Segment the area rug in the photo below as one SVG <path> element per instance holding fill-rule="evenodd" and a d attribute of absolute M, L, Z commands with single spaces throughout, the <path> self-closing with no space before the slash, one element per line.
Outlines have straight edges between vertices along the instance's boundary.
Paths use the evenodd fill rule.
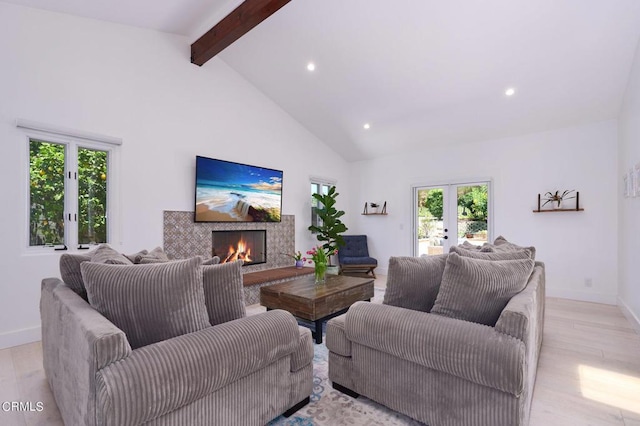
<path fill-rule="evenodd" d="M 391 410 L 362 396 L 356 399 L 350 397 L 332 388 L 331 383 L 328 378 L 328 351 L 324 343 L 315 345 L 313 362 L 314 368 L 313 378 L 314 384 L 312 393 L 310 397 L 310 403 L 288 418 L 281 416 L 270 422 L 268 426 L 332 426 L 347 425 L 351 426 L 394 425 L 407 425 L 418 426 L 423 424 Z"/>

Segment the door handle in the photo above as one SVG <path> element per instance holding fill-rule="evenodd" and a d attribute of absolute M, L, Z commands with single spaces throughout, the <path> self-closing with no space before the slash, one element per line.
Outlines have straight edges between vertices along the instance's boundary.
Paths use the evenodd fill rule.
<path fill-rule="evenodd" d="M 447 239 L 448 239 L 448 235 L 447 237 L 446 235 L 442 238 Z"/>
<path fill-rule="evenodd" d="M 444 229 L 444 232 L 448 232 L 448 229 Z"/>

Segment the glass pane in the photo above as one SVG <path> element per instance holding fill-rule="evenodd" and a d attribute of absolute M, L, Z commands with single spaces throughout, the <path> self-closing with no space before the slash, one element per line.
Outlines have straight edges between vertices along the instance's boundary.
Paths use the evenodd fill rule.
<path fill-rule="evenodd" d="M 53 143 L 30 139 L 30 207 L 29 246 L 64 245 L 64 203 L 65 145 Z"/>
<path fill-rule="evenodd" d="M 322 191 L 324 195 L 328 195 L 330 187 L 330 185 L 323 184 L 322 187 Z"/>
<path fill-rule="evenodd" d="M 78 148 L 78 207 L 79 211 L 78 220 L 78 244 L 94 244 L 107 242 L 107 222 L 106 218 L 107 206 L 107 152 L 103 151 L 84 148 Z"/>
<path fill-rule="evenodd" d="M 426 254 L 431 255 L 443 254 L 444 237 L 443 206 L 443 189 L 441 188 L 418 190 L 418 222 L 417 226 L 418 234 L 418 255 Z"/>
<path fill-rule="evenodd" d="M 457 199 L 458 213 L 457 218 L 458 228 L 458 239 L 459 243 L 466 241 L 475 245 L 481 245 L 488 241 L 487 229 L 488 217 L 488 186 L 484 183 L 483 185 L 461 186 L 457 188 Z"/>

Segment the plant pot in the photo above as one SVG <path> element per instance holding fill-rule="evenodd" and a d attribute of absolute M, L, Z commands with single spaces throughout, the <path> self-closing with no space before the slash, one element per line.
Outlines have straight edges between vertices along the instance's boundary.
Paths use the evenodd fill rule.
<path fill-rule="evenodd" d="M 298 268 L 302 268 L 304 265 L 304 261 L 302 260 L 296 260 L 295 263 L 295 267 Z"/>
<path fill-rule="evenodd" d="M 327 266 L 326 273 L 332 275 L 338 275 L 339 273 L 339 266 Z"/>

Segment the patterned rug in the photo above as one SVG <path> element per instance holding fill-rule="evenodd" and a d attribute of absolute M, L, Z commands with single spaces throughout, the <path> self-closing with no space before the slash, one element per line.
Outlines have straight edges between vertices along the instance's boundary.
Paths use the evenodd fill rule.
<path fill-rule="evenodd" d="M 272 426 L 332 426 L 347 425 L 351 426 L 390 425 L 424 425 L 403 415 L 393 411 L 362 396 L 356 399 L 350 397 L 338 391 L 333 389 L 328 378 L 328 351 L 324 343 L 322 344 L 315 344 L 313 364 L 314 368 L 313 379 L 314 385 L 309 404 L 302 408 L 288 419 L 282 416 L 275 419 L 267 425 Z"/>

